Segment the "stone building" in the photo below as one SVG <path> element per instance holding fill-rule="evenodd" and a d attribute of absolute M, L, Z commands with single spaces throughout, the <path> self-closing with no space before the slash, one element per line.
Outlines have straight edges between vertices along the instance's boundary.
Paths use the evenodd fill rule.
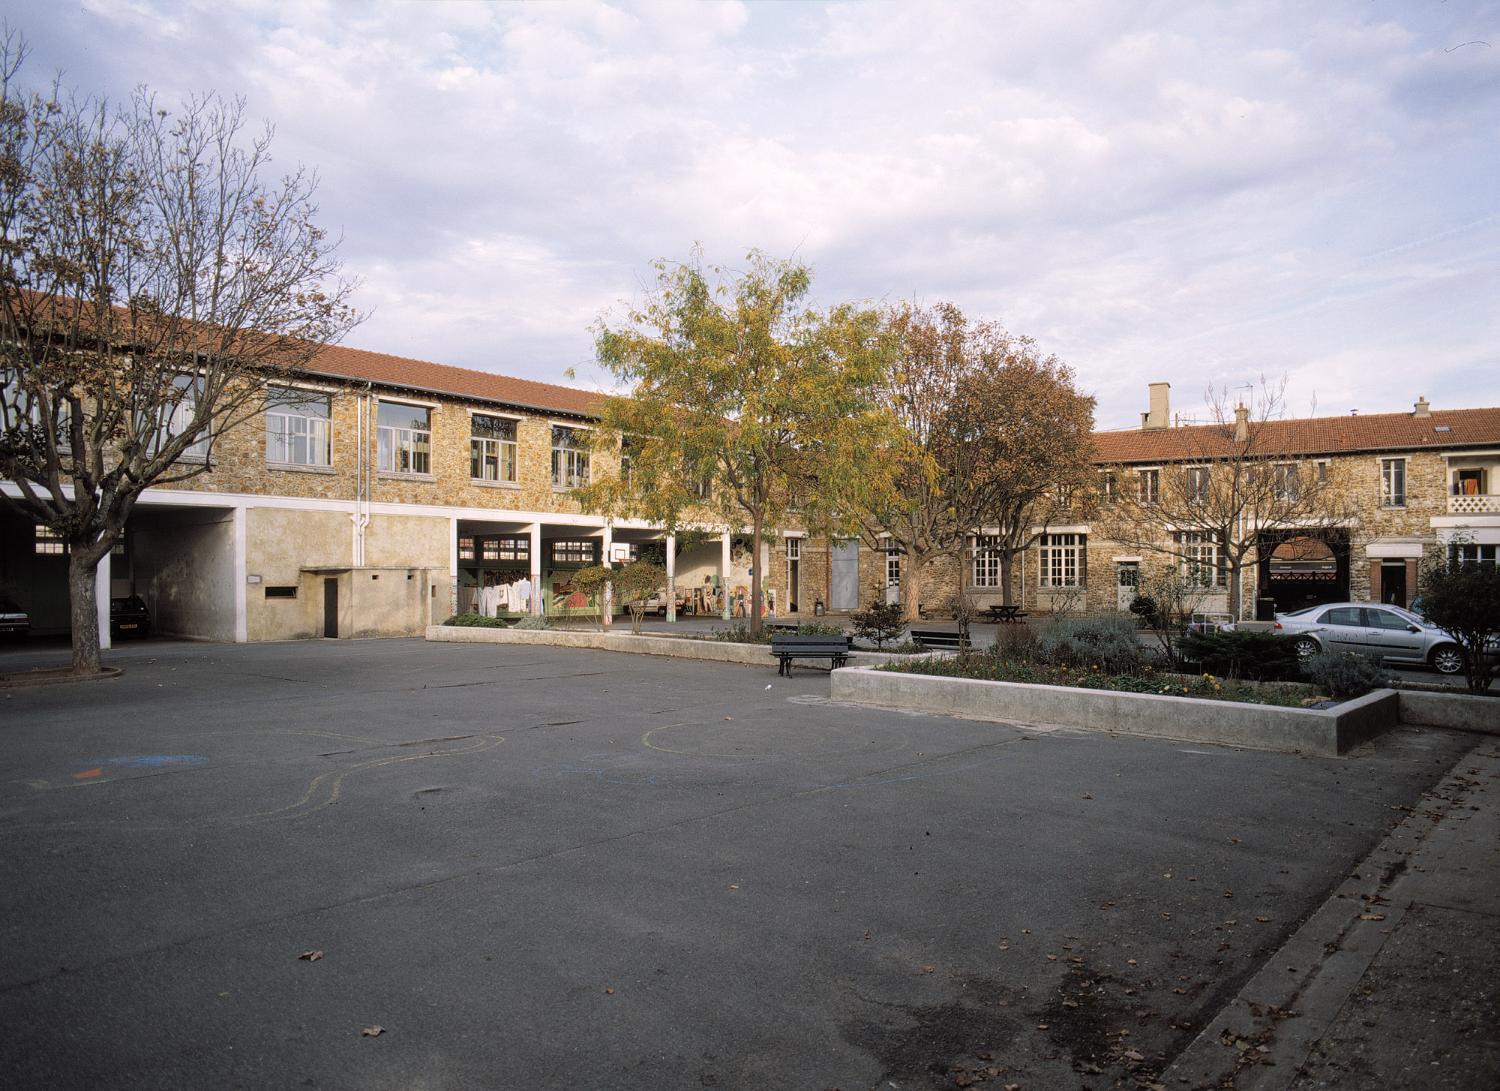
<path fill-rule="evenodd" d="M 146 601 L 159 633 L 228 641 L 416 634 L 431 622 L 482 605 L 488 612 L 593 614 L 598 607 L 569 589 L 569 573 L 587 565 L 648 555 L 665 563 L 683 599 L 699 611 L 728 612 L 748 597 L 751 564 L 746 537 L 706 523 L 690 543 L 638 520 L 605 518 L 581 511 L 572 489 L 589 478 L 591 454 L 584 442 L 597 396 L 587 391 L 341 347 L 329 347 L 294 381 L 268 390 L 264 413 L 189 456 L 207 461 L 209 470 L 187 481 L 144 491 L 110 564 L 101 566 L 98 587 L 102 615 L 111 596 L 138 595 Z M 27 521 L 0 511 L 0 592 L 19 600 L 32 616 L 33 631 L 62 631 L 69 625 L 64 545 Z M 801 536 L 793 532 L 766 545 L 768 597 L 780 613 L 796 602 L 805 616 L 828 597 L 827 566 L 801 551 Z"/>
<path fill-rule="evenodd" d="M 197 453 L 209 471 L 180 484 L 146 490 L 128 524 L 125 539 L 98 577 L 102 615 L 111 596 L 140 595 L 164 634 L 229 641 L 417 634 L 428 624 L 464 610 L 592 614 L 597 608 L 569 589 L 569 573 L 590 564 L 645 555 L 667 564 L 678 597 L 699 612 L 736 613 L 748 594 L 752 561 L 747 534 L 703 520 L 683 542 L 640 520 L 604 518 L 581 510 L 571 490 L 592 471 L 583 432 L 593 426 L 596 395 L 586 391 L 342 347 L 330 347 L 295 381 L 269 391 L 264 414 Z M 1262 526 L 1241 596 L 1246 615 L 1262 595 L 1281 607 L 1350 598 L 1405 603 L 1420 592 L 1423 553 L 1457 537 L 1474 556 L 1492 560 L 1500 546 L 1500 409 L 1441 409 L 1419 399 L 1411 412 L 1264 422 L 1264 451 L 1337 480 L 1347 516 L 1312 533 L 1295 525 Z M 1110 539 L 1099 496 L 1083 497 L 1012 566 L 1012 598 L 1034 617 L 1066 609 L 1125 610 L 1143 570 L 1185 562 Z M 898 600 L 905 557 L 863 541 L 816 539 L 793 526 L 769 533 L 762 557 L 768 606 L 776 617 L 803 620 Z M 1179 424 L 1170 416 L 1168 384 L 1158 383 L 1140 429 L 1095 433 L 1100 470 L 1118 475 L 1112 488 L 1141 488 L 1204 458 L 1205 426 Z M 22 602 L 38 632 L 67 628 L 66 555 L 44 529 L 0 511 L 0 592 Z M 943 559 L 928 567 L 921 598 L 931 616 L 949 614 L 961 591 L 979 608 L 1002 601 L 998 560 L 980 527 L 964 560 Z M 1228 596 L 1211 543 L 1202 545 L 1194 570 L 1209 575 L 1201 610 L 1225 616 Z"/>

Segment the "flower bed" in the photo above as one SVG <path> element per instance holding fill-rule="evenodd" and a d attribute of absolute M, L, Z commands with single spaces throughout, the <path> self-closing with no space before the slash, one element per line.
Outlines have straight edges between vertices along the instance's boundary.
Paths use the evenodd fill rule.
<path fill-rule="evenodd" d="M 1167 696 L 1196 698 L 1287 707 L 1304 707 L 1321 699 L 1310 686 L 1298 683 L 1259 683 L 1217 678 L 1210 674 L 1188 675 L 1153 671 L 1148 665 L 1138 673 L 1113 673 L 1097 668 L 1059 666 L 999 659 L 989 655 L 976 655 L 963 659 L 952 657 L 921 657 L 903 663 L 882 665 L 877 670 L 961 678 Z"/>

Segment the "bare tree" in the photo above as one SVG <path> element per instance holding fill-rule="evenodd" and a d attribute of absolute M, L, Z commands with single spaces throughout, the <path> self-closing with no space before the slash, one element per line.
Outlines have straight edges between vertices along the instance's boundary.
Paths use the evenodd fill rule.
<path fill-rule="evenodd" d="M 1284 403 L 1285 380 L 1272 384 L 1262 379 L 1251 405 L 1231 404 L 1227 390 L 1209 390 L 1205 398 L 1212 423 L 1174 428 L 1163 433 L 1170 456 L 1147 468 L 1123 463 L 1102 470 L 1099 524 L 1109 538 L 1123 546 L 1172 557 L 1182 576 L 1210 591 L 1224 589 L 1232 618 L 1243 618 L 1242 575 L 1258 558 L 1257 550 L 1265 532 L 1295 530 L 1312 535 L 1347 524 L 1354 513 L 1351 494 L 1329 464 L 1318 464 L 1299 451 L 1280 418 Z"/>
<path fill-rule="evenodd" d="M 10 486 L 2 502 L 58 534 L 68 547 L 74 671 L 99 670 L 99 633 L 94 571 L 116 545 L 144 488 L 187 480 L 210 469 L 218 437 L 264 409 L 266 381 L 304 365 L 357 321 L 349 303 L 355 284 L 342 277 L 335 244 L 314 222 L 316 177 L 302 168 L 268 183 L 271 130 L 247 137 L 242 102 L 208 95 L 166 111 L 143 89 L 125 106 L 67 96 L 56 83 L 47 93 L 28 92 L 19 83 L 25 44 L 12 32 L 0 48 L 0 376 L 0 474 Z"/>

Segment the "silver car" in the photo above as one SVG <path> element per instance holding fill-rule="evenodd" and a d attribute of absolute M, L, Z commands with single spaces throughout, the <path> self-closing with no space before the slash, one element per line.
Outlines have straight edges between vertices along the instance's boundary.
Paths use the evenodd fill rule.
<path fill-rule="evenodd" d="M 1464 653 L 1450 634 L 1424 621 L 1420 616 L 1395 605 L 1345 602 L 1319 605 L 1275 616 L 1275 631 L 1296 638 L 1296 651 L 1305 658 L 1322 650 L 1344 650 L 1379 656 L 1384 662 L 1428 666 L 1442 674 L 1456 674 L 1464 669 Z"/>

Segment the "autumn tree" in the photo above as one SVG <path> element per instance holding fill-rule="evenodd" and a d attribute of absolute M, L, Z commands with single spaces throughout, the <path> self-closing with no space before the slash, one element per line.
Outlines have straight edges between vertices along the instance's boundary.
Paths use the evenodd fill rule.
<path fill-rule="evenodd" d="M 218 438 L 265 407 L 265 379 L 296 370 L 355 322 L 333 243 L 315 223 L 315 176 L 301 168 L 270 181 L 270 130 L 248 135 L 241 102 L 209 95 L 167 111 L 143 90 L 123 106 L 68 95 L 58 85 L 37 93 L 20 84 L 25 45 L 14 33 L 0 47 L 0 360 L 0 469 L 3 503 L 60 536 L 69 553 L 73 670 L 89 674 L 99 669 L 99 616 L 94 574 L 119 540 L 144 488 L 191 479 L 211 468 Z"/>
<path fill-rule="evenodd" d="M 847 303 L 822 310 L 809 305 L 811 274 L 805 265 L 751 252 L 744 270 L 733 272 L 703 264 L 699 253 L 685 264 L 658 262 L 655 291 L 617 320 L 602 319 L 596 330 L 597 357 L 629 394 L 604 398 L 596 444 L 623 444 L 620 472 L 602 474 L 579 496 L 590 510 L 646 518 L 670 529 L 711 519 L 733 528 L 749 526 L 752 543 L 751 631 L 760 631 L 765 538 L 795 507 L 803 521 L 823 530 L 847 530 L 852 519 L 837 503 L 850 478 L 872 467 L 889 436 L 888 417 L 874 396 L 891 344 L 876 310 Z"/>
<path fill-rule="evenodd" d="M 1002 353 L 1007 339 L 1002 330 L 989 323 L 970 323 L 958 307 L 944 303 L 926 309 L 905 303 L 889 310 L 885 316 L 896 346 L 877 385 L 876 398 L 891 411 L 897 426 L 881 458 L 848 483 L 851 491 L 843 503 L 857 516 L 861 537 L 871 549 L 901 551 L 901 615 L 908 621 L 918 620 L 927 570 L 940 558 L 957 557 L 974 525 L 974 491 L 980 466 L 951 430 L 970 415 L 956 411 L 958 399 L 970 389 L 964 377 L 978 371 L 987 356 Z"/>
<path fill-rule="evenodd" d="M 1165 429 L 1161 446 L 1168 455 L 1144 467 L 1123 463 L 1105 467 L 1100 474 L 1098 527 L 1120 546 L 1170 558 L 1182 576 L 1226 597 L 1231 618 L 1244 618 L 1243 573 L 1256 561 L 1267 532 L 1292 531 L 1311 537 L 1345 525 L 1355 514 L 1351 491 L 1332 465 L 1314 462 L 1280 418 L 1284 403 L 1285 382 L 1261 381 L 1251 405 L 1231 404 L 1227 390 L 1208 390 L 1205 399 L 1210 422 Z"/>
<path fill-rule="evenodd" d="M 1078 392 L 1072 370 L 1052 356 L 1041 356 L 1030 339 L 994 334 L 986 339 L 975 368 L 963 374 L 952 407 L 952 419 L 941 433 L 953 449 L 939 456 L 967 480 L 962 491 L 966 525 L 997 558 L 1002 603 L 1013 604 L 1012 575 L 1016 557 L 1036 542 L 1081 495 L 1091 476 L 1094 398 Z M 963 553 L 962 587 L 976 549 L 970 545 Z"/>

